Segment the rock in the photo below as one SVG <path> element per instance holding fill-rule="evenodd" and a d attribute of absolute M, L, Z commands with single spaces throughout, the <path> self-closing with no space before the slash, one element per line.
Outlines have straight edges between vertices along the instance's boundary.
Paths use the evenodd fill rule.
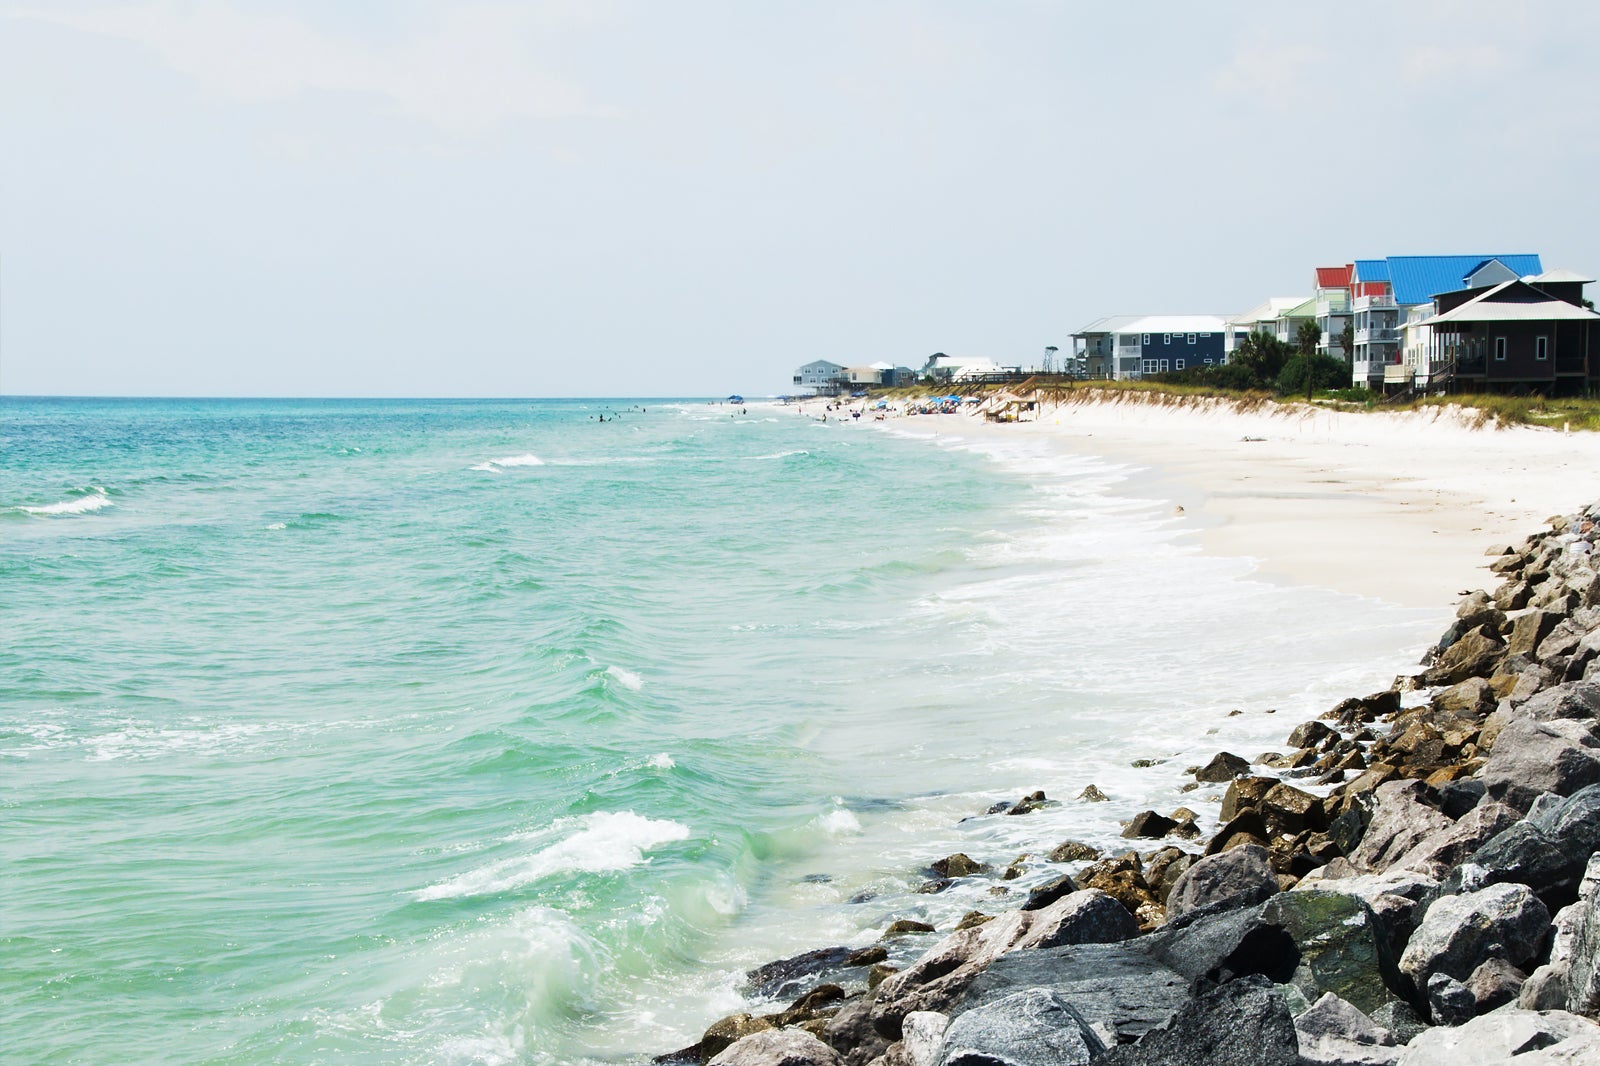
<path fill-rule="evenodd" d="M 1429 1028 L 1428 1024 L 1421 1018 L 1409 1004 L 1400 1000 L 1396 1000 L 1371 1013 L 1374 1023 L 1394 1033 L 1396 1039 L 1402 1046 L 1407 1044 L 1419 1034 Z"/>
<path fill-rule="evenodd" d="M 1036 988 L 1017 992 L 966 1011 L 953 1019 L 944 1033 L 939 1066 L 1087 1066 L 1091 1059 L 1105 1051 L 1104 1045 L 1070 1003 L 1051 988 Z"/>
<path fill-rule="evenodd" d="M 1430 701 L 1430 707 L 1439 714 L 1453 717 L 1479 720 L 1495 709 L 1497 698 L 1489 680 L 1478 677 L 1472 677 L 1435 694 Z"/>
<path fill-rule="evenodd" d="M 1320 721 L 1312 720 L 1297 726 L 1287 739 L 1287 745 L 1297 748 L 1316 747 L 1329 737 L 1334 735 L 1334 731 Z"/>
<path fill-rule="evenodd" d="M 1416 781 L 1399 780 L 1381 784 L 1375 789 L 1373 814 L 1360 843 L 1348 856 L 1355 866 L 1369 871 L 1385 869 L 1405 853 L 1431 835 L 1453 825 L 1448 818 L 1424 801 L 1427 791 L 1426 786 Z"/>
<path fill-rule="evenodd" d="M 1511 625 L 1511 632 L 1506 646 L 1509 654 L 1533 657 L 1538 646 L 1563 618 L 1563 614 L 1547 610 L 1532 610 L 1518 617 Z"/>
<path fill-rule="evenodd" d="M 765 999 L 780 999 L 796 995 L 822 974 L 852 964 L 847 961 L 855 953 L 855 949 L 843 946 L 818 949 L 768 963 L 746 973 L 746 994 L 752 998 Z"/>
<path fill-rule="evenodd" d="M 848 968 L 870 966 L 874 964 L 886 961 L 888 954 L 887 950 L 880 945 L 872 945 L 852 952 L 844 961 L 844 966 Z"/>
<path fill-rule="evenodd" d="M 1095 1061 L 1102 1066 L 1268 1066 L 1289 1066 L 1298 1060 L 1298 1043 L 1292 1018 L 1282 993 L 1261 977 L 1248 977 L 1227 983 L 1195 999 L 1181 1009 L 1168 1026 L 1148 1032 L 1136 1043 L 1114 1048 Z"/>
<path fill-rule="evenodd" d="M 833 1049 L 810 1033 L 797 1029 L 762 1031 L 743 1037 L 710 1060 L 709 1066 L 843 1066 L 843 1061 Z"/>
<path fill-rule="evenodd" d="M 1247 760 L 1228 752 L 1220 752 L 1208 763 L 1194 774 L 1197 781 L 1205 783 L 1218 783 L 1225 782 L 1249 772 L 1249 764 Z"/>
<path fill-rule="evenodd" d="M 1049 987 L 1076 1008 L 1100 1041 L 1108 1046 L 1133 1041 L 1151 1029 L 1167 1023 L 1188 998 L 1188 980 L 1149 956 L 1138 940 L 1114 944 L 1088 944 L 1007 954 L 974 980 L 961 1001 L 960 1007 L 968 1010 L 1027 988 Z"/>
<path fill-rule="evenodd" d="M 1090 889 L 1073 893 L 1040 910 L 1005 912 L 986 924 L 951 933 L 904 970 L 884 980 L 878 988 L 872 1008 L 873 1023 L 884 1037 L 899 1039 L 904 1015 L 917 1010 L 943 1011 L 955 1001 L 978 974 L 1006 952 L 1071 944 L 1115 942 L 1138 934 L 1138 926 L 1122 906 L 1102 892 Z"/>
<path fill-rule="evenodd" d="M 1481 781 L 1474 779 L 1467 779 L 1448 783 L 1439 787 L 1439 810 L 1452 820 L 1458 820 L 1478 805 L 1486 794 L 1486 790 Z"/>
<path fill-rule="evenodd" d="M 1395 1035 L 1353 1006 L 1332 993 L 1326 993 L 1294 1020 L 1302 1066 L 1390 1066 L 1398 1057 L 1400 1050 Z"/>
<path fill-rule="evenodd" d="M 748 1013 L 739 1013 L 718 1020 L 706 1029 L 699 1044 L 702 1060 L 710 1060 L 741 1039 L 752 1034 L 774 1029 L 777 1025 L 772 1018 L 755 1016 Z"/>
<path fill-rule="evenodd" d="M 1234 848 L 1247 845 L 1266 846 L 1268 842 L 1268 831 L 1264 821 L 1257 811 L 1247 809 L 1218 828 L 1205 849 L 1205 854 L 1212 855 Z"/>
<path fill-rule="evenodd" d="M 1048 860 L 1057 863 L 1099 859 L 1101 855 L 1100 850 L 1089 845 L 1077 841 L 1069 840 L 1059 845 L 1049 853 Z"/>
<path fill-rule="evenodd" d="M 1386 872 L 1326 880 L 1313 873 L 1296 886 L 1295 892 L 1315 890 L 1338 892 L 1356 897 L 1367 905 L 1376 921 L 1379 938 L 1385 945 L 1391 958 L 1398 959 L 1425 911 L 1425 904 L 1437 896 L 1439 885 L 1435 879 L 1416 872 L 1393 867 Z"/>
<path fill-rule="evenodd" d="M 1215 905 L 1239 907 L 1260 903 L 1277 892 L 1278 887 L 1267 849 L 1257 846 L 1242 846 L 1197 860 L 1178 878 L 1166 900 L 1170 919 L 1191 911 Z"/>
<path fill-rule="evenodd" d="M 1225 823 L 1247 810 L 1255 810 L 1259 807 L 1262 797 L 1272 788 L 1280 783 L 1278 778 L 1259 776 L 1241 776 L 1231 780 L 1224 794 L 1219 815 L 1219 820 Z"/>
<path fill-rule="evenodd" d="M 1374 722 L 1380 717 L 1397 712 L 1400 707 L 1401 695 L 1397 688 L 1367 696 L 1368 697 L 1346 699 L 1324 714 L 1323 718 L 1337 721 L 1345 727 Z"/>
<path fill-rule="evenodd" d="M 1090 784 L 1083 789 L 1079 794 L 1077 798 L 1082 801 L 1091 802 L 1105 802 L 1110 798 L 1094 784 Z"/>
<path fill-rule="evenodd" d="M 1023 911 L 1039 910 L 1078 890 L 1077 886 L 1070 876 L 1062 875 L 1029 891 L 1028 897 L 1021 907 Z"/>
<path fill-rule="evenodd" d="M 1144 929 L 1153 928 L 1165 920 L 1165 910 L 1156 894 L 1144 878 L 1137 855 L 1130 853 L 1125 856 L 1104 859 L 1082 870 L 1077 878 L 1080 888 L 1094 888 L 1106 893 L 1122 904 Z"/>
<path fill-rule="evenodd" d="M 1124 829 L 1121 835 L 1126 838 L 1141 838 L 1158 839 L 1167 835 L 1178 827 L 1179 823 L 1152 810 L 1146 810 L 1134 816 Z"/>
<path fill-rule="evenodd" d="M 944 891 L 954 883 L 953 879 L 941 877 L 926 881 L 919 885 L 915 890 L 919 894 L 936 894 Z"/>
<path fill-rule="evenodd" d="M 1473 995 L 1475 1003 L 1475 1013 L 1482 1014 L 1516 1000 L 1528 977 L 1522 971 L 1501 959 L 1488 960 L 1475 969 L 1465 983 Z"/>
<path fill-rule="evenodd" d="M 1600 854 L 1591 856 L 1582 879 L 1578 899 L 1562 923 L 1571 929 L 1571 940 L 1566 949 L 1570 955 L 1564 981 L 1567 1009 L 1591 1017 L 1600 1016 Z"/>
<path fill-rule="evenodd" d="M 936 1012 L 914 1012 L 906 1016 L 903 1024 L 902 1055 L 911 1066 L 936 1066 L 944 1045 L 944 1037 L 951 1021 L 947 1015 Z"/>
<path fill-rule="evenodd" d="M 1319 798 L 1285 783 L 1277 783 L 1261 797 L 1259 809 L 1270 834 L 1295 836 L 1309 830 L 1314 831 L 1326 828 L 1322 803 Z"/>
<path fill-rule="evenodd" d="M 972 928 L 992 920 L 994 916 L 975 910 L 966 913 L 955 926 L 956 931 Z"/>
<path fill-rule="evenodd" d="M 1153 855 L 1145 877 L 1147 883 L 1160 901 L 1165 905 L 1176 882 L 1186 870 L 1192 866 L 1198 857 L 1175 848 L 1168 847 Z"/>
<path fill-rule="evenodd" d="M 1530 1063 L 1583 1062 L 1586 1056 L 1600 1056 L 1600 1026 L 1563 1011 L 1537 1012 L 1508 1008 L 1472 1019 L 1458 1028 L 1440 1027 L 1421 1033 L 1408 1044 L 1397 1061 L 1397 1066 L 1493 1066 L 1518 1061 Z"/>
<path fill-rule="evenodd" d="M 865 995 L 849 1001 L 822 1027 L 821 1040 L 843 1056 L 846 1066 L 864 1066 L 878 1056 L 890 1044 L 872 1025 L 872 1001 Z"/>
<path fill-rule="evenodd" d="M 1272 898 L 1259 909 L 1261 926 L 1280 929 L 1293 941 L 1298 955 L 1291 973 L 1278 983 L 1293 985 L 1310 1002 L 1330 992 L 1364 1012 L 1372 1012 L 1397 997 L 1392 989 L 1402 984 L 1391 945 L 1371 909 L 1361 899 L 1342 893 L 1312 890 L 1290 892 Z"/>
<path fill-rule="evenodd" d="M 1506 653 L 1506 645 L 1488 625 L 1481 625 L 1470 630 L 1441 654 L 1435 663 L 1420 676 L 1422 684 L 1432 687 L 1453 685 L 1472 677 L 1489 677 L 1494 671 L 1494 667 Z"/>
<path fill-rule="evenodd" d="M 963 853 L 956 853 L 931 863 L 931 869 L 940 878 L 954 879 L 988 871 L 990 866 L 977 862 Z"/>
<path fill-rule="evenodd" d="M 1036 791 L 1024 797 L 1006 811 L 1006 815 L 1015 816 L 1024 815 L 1052 805 L 1043 791 Z"/>
<path fill-rule="evenodd" d="M 1476 1012 L 1474 995 L 1463 983 L 1444 973 L 1433 973 L 1427 980 L 1425 995 L 1430 1015 L 1436 1025 L 1457 1026 L 1472 1018 Z"/>
<path fill-rule="evenodd" d="M 1542 721 L 1529 718 L 1510 721 L 1495 740 L 1493 753 L 1480 775 L 1490 796 L 1519 810 L 1526 810 L 1540 791 L 1566 796 L 1585 786 L 1600 782 L 1600 744 L 1588 723 L 1566 719 Z"/>
<path fill-rule="evenodd" d="M 1543 690 L 1516 704 L 1516 714 L 1542 721 L 1565 719 L 1592 721 L 1600 719 L 1600 684 L 1590 681 L 1576 681 L 1553 686 Z"/>
<path fill-rule="evenodd" d="M 1494 957 L 1520 967 L 1537 958 L 1551 918 L 1547 909 L 1526 885 L 1498 884 L 1473 892 L 1439 898 L 1431 904 L 1400 960 L 1400 970 L 1422 988 L 1430 976 L 1441 972 L 1459 980 L 1466 979 L 1480 964 Z"/>
<path fill-rule="evenodd" d="M 1416 870 L 1436 879 L 1442 878 L 1491 839 L 1520 820 L 1518 812 L 1501 803 L 1489 801 L 1471 810 L 1454 823 L 1425 837 L 1394 861 L 1393 867 Z"/>

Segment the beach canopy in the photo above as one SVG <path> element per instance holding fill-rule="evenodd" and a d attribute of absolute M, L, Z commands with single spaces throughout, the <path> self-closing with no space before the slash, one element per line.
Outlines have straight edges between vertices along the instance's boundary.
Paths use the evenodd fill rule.
<path fill-rule="evenodd" d="M 745 403 L 744 398 L 740 395 L 734 394 L 727 397 L 727 402 L 738 403 Z"/>

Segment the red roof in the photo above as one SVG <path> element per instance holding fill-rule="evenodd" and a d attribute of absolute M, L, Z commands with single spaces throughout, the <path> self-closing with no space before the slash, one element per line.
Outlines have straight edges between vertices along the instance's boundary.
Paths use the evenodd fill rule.
<path fill-rule="evenodd" d="M 1354 296 L 1379 296 L 1388 295 L 1389 283 L 1384 281 L 1358 283 L 1355 287 Z"/>
<path fill-rule="evenodd" d="M 1337 267 L 1315 267 L 1316 284 L 1317 288 L 1346 288 L 1350 285 L 1354 264 Z"/>

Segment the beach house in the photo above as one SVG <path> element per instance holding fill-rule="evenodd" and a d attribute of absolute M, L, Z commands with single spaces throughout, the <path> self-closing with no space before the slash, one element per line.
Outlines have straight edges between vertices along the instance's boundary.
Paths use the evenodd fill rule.
<path fill-rule="evenodd" d="M 795 371 L 793 377 L 793 384 L 799 387 L 809 389 L 816 395 L 833 395 L 841 389 L 843 382 L 841 376 L 846 369 L 844 365 L 825 360 L 816 360 L 802 366 Z"/>
<path fill-rule="evenodd" d="M 1121 380 L 1138 379 L 1148 375 L 1182 370 L 1223 362 L 1227 359 L 1224 343 L 1229 324 L 1224 317 L 1216 315 L 1156 315 L 1152 316 L 1117 316 L 1097 320 L 1072 335 L 1075 349 L 1084 353 L 1090 377 L 1106 376 Z M 1095 374 L 1097 349 L 1107 350 L 1107 374 Z"/>
<path fill-rule="evenodd" d="M 1600 355 L 1600 316 L 1587 306 L 1581 290 L 1594 280 L 1572 271 L 1560 270 L 1503 279 L 1504 269 L 1477 269 L 1467 277 L 1477 285 L 1437 295 L 1431 304 L 1435 312 L 1407 324 L 1421 339 L 1414 346 L 1408 342 L 1405 368 L 1429 387 L 1476 391 L 1536 391 L 1547 394 L 1576 395 L 1591 387 L 1600 373 L 1594 363 Z"/>
<path fill-rule="evenodd" d="M 1295 344 L 1298 330 L 1302 323 L 1315 320 L 1315 298 L 1292 296 L 1288 297 L 1272 297 L 1248 311 L 1229 320 L 1224 345 L 1226 351 L 1231 353 L 1245 336 L 1257 332 L 1264 332 L 1291 346 Z"/>
<path fill-rule="evenodd" d="M 1357 386 L 1393 389 L 1414 382 L 1423 383 L 1426 377 L 1417 373 L 1423 354 L 1430 347 L 1426 333 L 1411 331 L 1437 312 L 1433 299 L 1440 294 L 1476 289 L 1543 271 L 1537 254 L 1502 255 L 1473 254 L 1434 256 L 1392 256 L 1382 259 L 1356 260 L 1352 265 L 1350 289 L 1350 316 L 1353 327 L 1352 382 Z M 1408 363 L 1405 356 L 1409 348 L 1413 361 Z"/>
<path fill-rule="evenodd" d="M 1344 335 L 1346 328 L 1351 326 L 1351 291 L 1354 263 L 1342 266 L 1314 268 L 1315 296 L 1315 321 L 1322 333 L 1316 350 L 1320 354 L 1349 360 L 1352 353 L 1345 350 Z"/>

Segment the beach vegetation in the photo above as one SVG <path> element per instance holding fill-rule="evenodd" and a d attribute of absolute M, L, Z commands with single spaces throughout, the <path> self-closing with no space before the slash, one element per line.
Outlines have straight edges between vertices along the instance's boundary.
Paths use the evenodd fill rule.
<path fill-rule="evenodd" d="M 1297 352 L 1302 355 L 1313 355 L 1322 338 L 1322 330 L 1312 319 L 1301 322 L 1296 332 L 1295 347 Z"/>
<path fill-rule="evenodd" d="M 1281 395 L 1305 393 L 1309 395 L 1311 390 L 1320 391 L 1341 389 L 1349 384 L 1350 371 L 1343 359 L 1324 354 L 1316 354 L 1315 345 L 1320 338 L 1319 329 L 1308 354 L 1304 349 L 1286 361 L 1276 380 L 1276 391 Z"/>

